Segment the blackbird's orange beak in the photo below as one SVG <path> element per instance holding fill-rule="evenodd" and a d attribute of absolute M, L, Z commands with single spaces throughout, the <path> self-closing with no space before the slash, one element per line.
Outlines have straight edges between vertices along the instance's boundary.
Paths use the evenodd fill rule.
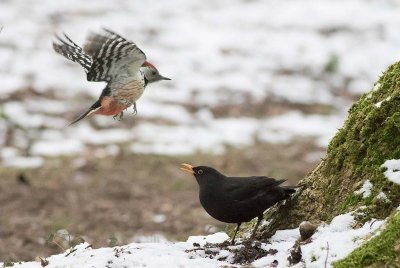
<path fill-rule="evenodd" d="M 185 166 L 180 168 L 180 169 L 187 172 L 194 174 L 193 167 L 192 165 L 183 163 L 180 165 Z"/>

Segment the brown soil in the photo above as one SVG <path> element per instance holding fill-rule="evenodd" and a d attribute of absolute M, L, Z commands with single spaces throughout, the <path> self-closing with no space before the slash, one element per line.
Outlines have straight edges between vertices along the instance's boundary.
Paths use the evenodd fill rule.
<path fill-rule="evenodd" d="M 194 178 L 179 170 L 179 164 L 183 162 L 199 165 L 211 165 L 228 175 L 267 175 L 277 178 L 287 178 L 290 184 L 294 184 L 315 166 L 319 159 L 309 160 L 309 154 L 313 152 L 321 153 L 321 149 L 316 148 L 311 140 L 299 140 L 291 144 L 284 145 L 258 144 L 249 148 L 239 149 L 228 149 L 226 154 L 218 156 L 201 154 L 177 157 L 126 154 L 99 159 L 89 155 L 76 159 L 62 158 L 48 159 L 43 167 L 35 170 L 16 170 L 0 168 L 0 261 L 32 260 L 37 256 L 43 257 L 63 251 L 56 244 L 46 242 L 50 235 L 61 229 L 65 229 L 72 235 L 71 240 L 77 241 L 80 236 L 95 247 L 129 243 L 135 236 L 161 234 L 172 240 L 185 239 L 190 235 L 198 235 L 225 229 L 226 225 L 213 219 L 206 214 L 199 204 L 197 186 Z M 158 223 L 152 218 L 159 213 L 165 215 L 165 221 Z M 68 248 L 70 243 L 64 239 L 56 240 L 61 247 Z"/>

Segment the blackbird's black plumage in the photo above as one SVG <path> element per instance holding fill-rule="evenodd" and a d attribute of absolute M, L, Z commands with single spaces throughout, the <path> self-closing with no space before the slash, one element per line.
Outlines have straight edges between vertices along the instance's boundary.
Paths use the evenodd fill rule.
<path fill-rule="evenodd" d="M 234 244 L 235 236 L 239 229 L 242 222 L 247 222 L 258 216 L 257 223 L 253 231 L 251 238 L 253 238 L 262 219 L 264 211 L 275 204 L 290 197 L 295 191 L 295 187 L 289 186 L 280 186 L 285 180 L 278 180 L 263 176 L 239 177 L 228 177 L 222 174 L 213 168 L 206 166 L 201 166 L 193 167 L 188 164 L 181 164 L 185 167 L 182 170 L 192 173 L 195 176 L 200 188 L 199 194 L 200 202 L 204 209 L 214 218 L 220 221 L 228 223 L 237 223 L 236 231 L 232 240 L 232 244 Z"/>

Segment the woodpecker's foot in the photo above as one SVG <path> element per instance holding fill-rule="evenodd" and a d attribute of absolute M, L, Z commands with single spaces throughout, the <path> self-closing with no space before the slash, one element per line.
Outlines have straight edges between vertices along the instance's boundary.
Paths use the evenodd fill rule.
<path fill-rule="evenodd" d="M 120 113 L 114 116 L 113 117 L 114 121 L 115 120 L 121 121 L 123 117 L 123 111 L 120 112 Z"/>
<path fill-rule="evenodd" d="M 134 102 L 133 105 L 133 115 L 137 115 L 137 109 L 136 102 Z"/>

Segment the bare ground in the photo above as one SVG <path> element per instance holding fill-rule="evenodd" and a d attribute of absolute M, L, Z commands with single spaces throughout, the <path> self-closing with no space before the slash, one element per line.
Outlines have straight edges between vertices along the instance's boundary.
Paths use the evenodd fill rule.
<path fill-rule="evenodd" d="M 311 140 L 298 140 L 290 144 L 283 145 L 259 144 L 248 148 L 238 149 L 230 149 L 223 155 L 218 156 L 201 154 L 178 157 L 130 154 L 122 154 L 114 157 L 94 158 L 89 154 L 78 159 L 62 158 L 48 159 L 43 167 L 35 170 L 15 170 L 0 168 L 0 260 L 4 261 L 31 260 L 38 256 L 44 257 L 50 254 L 61 252 L 61 248 L 53 243 L 47 243 L 49 235 L 61 229 L 67 230 L 76 241 L 81 237 L 96 247 L 127 243 L 140 236 L 149 236 L 160 234 L 171 240 L 185 239 L 190 235 L 199 235 L 225 229 L 226 225 L 211 218 L 204 212 L 199 203 L 196 183 L 193 177 L 179 170 L 180 163 L 184 162 L 196 165 L 211 165 L 229 175 L 266 175 L 277 178 L 287 178 L 290 184 L 294 184 L 315 166 L 319 161 L 318 156 L 323 154 L 323 150 L 317 148 Z M 62 239 L 57 241 L 63 247 L 68 247 L 68 242 Z"/>

